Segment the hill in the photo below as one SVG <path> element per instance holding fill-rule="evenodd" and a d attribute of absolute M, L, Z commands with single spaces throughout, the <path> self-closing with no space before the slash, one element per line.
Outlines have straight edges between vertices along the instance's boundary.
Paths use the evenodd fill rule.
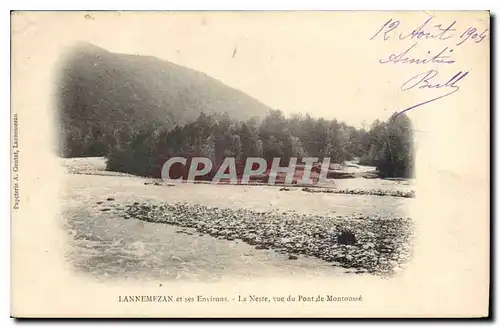
<path fill-rule="evenodd" d="M 270 108 L 242 92 L 228 86 L 201 72 L 177 65 L 154 57 L 113 53 L 99 47 L 88 44 L 78 44 L 65 59 L 61 67 L 58 89 L 58 107 L 60 126 L 60 155 L 64 157 L 100 156 L 108 154 L 114 148 L 127 143 L 132 135 L 143 128 L 160 125 L 169 128 L 194 121 L 202 113 L 227 113 L 231 118 L 244 120 L 252 117 L 265 115 Z"/>

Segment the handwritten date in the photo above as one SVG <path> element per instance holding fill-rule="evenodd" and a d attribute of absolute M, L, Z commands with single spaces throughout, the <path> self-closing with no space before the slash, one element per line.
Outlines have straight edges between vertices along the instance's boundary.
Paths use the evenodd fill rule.
<path fill-rule="evenodd" d="M 441 89 L 440 95 L 418 103 L 399 112 L 398 115 L 424 105 L 452 95 L 460 90 L 460 84 L 469 75 L 469 71 L 457 69 L 453 75 L 445 76 L 436 69 L 438 65 L 450 66 L 457 62 L 453 57 L 455 50 L 464 44 L 475 44 L 480 43 L 488 37 L 489 28 L 478 30 L 475 26 L 470 26 L 465 29 L 458 27 L 457 20 L 449 21 L 445 24 L 439 22 L 432 16 L 411 30 L 405 28 L 399 20 L 389 19 L 371 36 L 370 40 L 395 41 L 401 41 L 405 44 L 410 41 L 411 45 L 404 45 L 404 50 L 391 53 L 377 62 L 381 64 L 415 64 L 419 66 L 432 65 L 431 69 L 413 76 L 404 82 L 399 89 L 404 92 L 411 90 L 423 90 L 428 94 L 428 89 Z M 430 44 L 446 43 L 430 50 L 420 48 L 420 44 L 429 44 L 427 40 L 434 41 Z"/>
<path fill-rule="evenodd" d="M 456 24 L 456 20 L 447 25 L 440 24 L 432 25 L 431 23 L 434 17 L 429 17 L 426 21 L 408 33 L 399 32 L 401 23 L 399 20 L 393 20 L 392 18 L 385 22 L 382 26 L 369 40 L 374 40 L 380 35 L 382 36 L 384 41 L 394 38 L 401 40 L 411 39 L 412 40 L 426 40 L 430 39 L 441 40 L 447 40 L 453 37 L 456 30 L 455 26 Z M 457 46 L 464 44 L 466 41 L 471 40 L 476 43 L 479 43 L 487 37 L 488 33 L 488 28 L 481 32 L 474 27 L 468 27 L 458 38 Z"/>

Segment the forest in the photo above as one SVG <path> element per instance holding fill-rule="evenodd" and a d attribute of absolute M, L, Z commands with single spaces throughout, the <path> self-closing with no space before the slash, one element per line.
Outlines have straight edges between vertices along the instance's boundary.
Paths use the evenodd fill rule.
<path fill-rule="evenodd" d="M 321 162 L 324 157 L 329 157 L 332 163 L 341 163 L 347 160 L 357 160 L 362 165 L 375 166 L 381 177 L 389 177 L 408 178 L 412 176 L 413 162 L 411 123 L 407 115 L 393 115 L 387 122 L 375 121 L 368 130 L 354 128 L 336 120 L 327 120 L 306 115 L 294 115 L 287 117 L 279 110 L 272 110 L 261 120 L 254 118 L 242 121 L 232 119 L 226 114 L 201 114 L 194 122 L 169 129 L 161 126 L 151 124 L 137 131 L 133 131 L 119 141 L 102 135 L 98 146 L 89 148 L 107 149 L 107 170 L 130 173 L 142 176 L 159 177 L 163 163 L 171 157 L 205 157 L 215 159 L 215 163 L 220 163 L 227 157 L 233 157 L 242 162 L 248 157 L 261 157 L 267 160 L 280 157 L 284 166 L 290 157 L 317 157 Z M 106 144 L 104 140 L 114 141 Z"/>
<path fill-rule="evenodd" d="M 61 66 L 58 94 L 60 155 L 64 157 L 107 157 L 107 170 L 124 172 L 144 176 L 159 177 L 163 163 L 170 157 L 207 157 L 220 164 L 228 156 L 244 161 L 248 157 L 262 157 L 268 160 L 279 156 L 285 166 L 290 157 L 317 157 L 321 162 L 324 157 L 329 157 L 334 164 L 355 159 L 361 164 L 375 166 L 381 177 L 410 177 L 413 166 L 411 123 L 406 114 L 394 115 L 384 122 L 376 121 L 367 129 L 359 129 L 334 119 L 315 118 L 307 114 L 285 116 L 283 112 L 269 107 L 239 90 L 234 89 L 203 73 L 153 57 L 112 53 L 90 44 L 78 45 Z"/>

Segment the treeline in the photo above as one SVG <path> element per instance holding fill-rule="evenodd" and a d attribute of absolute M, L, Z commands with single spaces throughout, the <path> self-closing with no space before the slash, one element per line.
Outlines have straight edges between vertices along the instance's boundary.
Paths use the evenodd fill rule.
<path fill-rule="evenodd" d="M 397 115 L 395 114 L 386 122 L 375 121 L 372 125 L 371 129 L 365 133 L 364 154 L 358 162 L 362 165 L 375 166 L 382 177 L 400 177 L 407 178 L 412 176 L 414 168 L 414 158 L 412 132 L 412 127 L 410 119 L 404 114 Z"/>
<path fill-rule="evenodd" d="M 354 128 L 336 120 L 326 120 L 322 118 L 314 118 L 308 115 L 296 115 L 286 118 L 280 110 L 272 110 L 261 121 L 256 118 L 240 121 L 232 119 L 227 115 L 207 114 L 202 113 L 194 122 L 169 129 L 165 127 L 150 125 L 128 134 L 128 138 L 119 138 L 126 141 L 106 145 L 110 150 L 107 157 L 107 170 L 125 172 L 143 176 L 160 177 L 163 163 L 171 157 L 205 157 L 213 159 L 217 163 L 221 163 L 225 157 L 234 157 L 242 162 L 248 157 L 262 157 L 268 160 L 278 157 L 282 158 L 282 165 L 286 165 L 290 157 L 317 157 L 321 162 L 324 157 L 330 157 L 332 163 L 359 158 L 362 164 L 376 166 L 381 175 L 387 177 L 410 177 L 413 162 L 412 154 L 411 123 L 405 115 L 393 116 L 386 122 L 376 121 L 368 131 Z"/>

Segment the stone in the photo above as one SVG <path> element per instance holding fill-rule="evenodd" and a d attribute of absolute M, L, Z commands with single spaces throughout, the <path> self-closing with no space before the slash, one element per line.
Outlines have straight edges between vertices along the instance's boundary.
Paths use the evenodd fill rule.
<path fill-rule="evenodd" d="M 363 249 L 370 249 L 375 247 L 375 244 L 373 243 L 365 243 L 367 244 L 363 245 Z"/>
<path fill-rule="evenodd" d="M 349 231 L 342 231 L 337 237 L 337 242 L 342 245 L 353 245 L 356 243 L 356 239 L 355 234 Z"/>

